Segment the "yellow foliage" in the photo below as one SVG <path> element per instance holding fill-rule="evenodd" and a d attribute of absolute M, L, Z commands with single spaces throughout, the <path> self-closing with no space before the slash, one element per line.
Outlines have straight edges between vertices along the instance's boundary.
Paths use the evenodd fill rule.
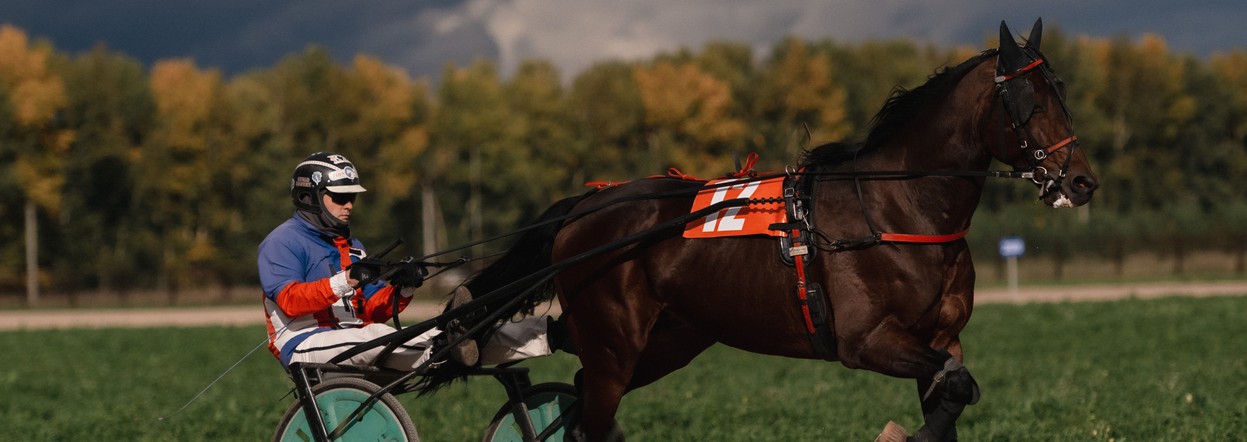
<path fill-rule="evenodd" d="M 170 147 L 185 148 L 205 148 L 202 134 L 197 129 L 208 119 L 221 87 L 220 73 L 214 70 L 205 72 L 198 69 L 190 59 L 178 59 L 158 61 L 153 67 L 150 77 L 150 82 L 157 109 L 167 125 L 166 142 Z"/>
<path fill-rule="evenodd" d="M 405 72 L 400 69 L 388 66 L 375 57 L 360 55 L 353 60 L 354 74 L 359 77 L 366 92 L 367 105 L 362 109 L 365 115 L 363 120 L 375 120 L 397 122 L 405 121 L 411 117 L 411 108 L 413 96 L 413 89 L 411 81 Z"/>
<path fill-rule="evenodd" d="M 0 29 L 0 86 L 7 86 L 11 89 L 10 98 L 15 110 L 16 122 L 23 127 L 41 127 L 52 121 L 57 111 L 66 105 L 67 100 L 62 80 L 48 69 L 48 61 L 51 51 L 46 47 L 31 47 L 24 31 L 4 24 Z"/>
<path fill-rule="evenodd" d="M 1221 83 L 1226 85 L 1232 93 L 1232 97 L 1228 97 L 1238 108 L 1247 108 L 1247 52 L 1242 49 L 1223 54 L 1216 54 L 1211 57 L 1211 68 Z"/>
<path fill-rule="evenodd" d="M 59 212 L 61 201 L 62 190 L 65 179 L 63 173 L 57 173 L 57 169 L 62 165 L 60 159 L 54 156 L 19 156 L 14 163 L 17 179 L 24 189 L 29 200 L 54 214 Z"/>
<path fill-rule="evenodd" d="M 395 142 L 382 146 L 378 157 L 380 164 L 387 166 L 383 172 L 373 174 L 372 179 L 378 183 L 378 192 L 394 199 L 404 199 L 410 197 L 418 184 L 422 167 L 416 161 L 429 145 L 429 136 L 428 129 L 424 127 L 410 127 L 404 131 Z"/>
<path fill-rule="evenodd" d="M 633 74 L 645 111 L 645 121 L 647 125 L 674 129 L 677 134 L 704 143 L 720 143 L 729 142 L 743 135 L 746 129 L 744 123 L 730 116 L 729 109 L 733 101 L 730 87 L 726 82 L 719 80 L 690 64 L 678 66 L 663 61 L 648 69 L 641 67 L 635 68 Z"/>
<path fill-rule="evenodd" d="M 825 52 L 810 54 L 806 44 L 796 39 L 789 39 L 786 45 L 783 57 L 772 70 L 774 93 L 777 100 L 773 105 L 782 111 L 784 121 L 790 123 L 808 123 L 812 125 L 813 139 L 830 140 L 845 138 L 851 130 L 847 120 L 846 100 L 848 95 L 843 86 L 835 82 L 831 59 Z"/>

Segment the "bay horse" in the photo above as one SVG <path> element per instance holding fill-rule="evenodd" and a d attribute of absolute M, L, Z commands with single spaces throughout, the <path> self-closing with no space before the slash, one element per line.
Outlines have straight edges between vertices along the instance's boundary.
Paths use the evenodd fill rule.
<path fill-rule="evenodd" d="M 1062 84 L 1040 51 L 1042 21 L 1037 21 L 1025 43 L 1020 46 L 1002 21 L 999 46 L 939 72 L 918 88 L 895 91 L 874 119 L 863 144 L 834 143 L 807 151 L 793 177 L 810 181 L 809 218 L 814 220 L 811 247 L 822 250 L 806 264 L 805 279 L 826 289 L 808 294 L 825 297 L 834 352 L 819 352 L 795 295 L 800 277 L 778 258 L 776 240 L 765 235 L 696 240 L 682 237 L 682 226 L 664 227 L 664 222 L 688 215 L 694 195 L 705 182 L 661 178 L 637 180 L 557 202 L 538 221 L 564 219 L 523 234 L 505 255 L 466 284 L 474 294 L 489 293 L 534 273 L 564 263 L 547 289 L 524 293 L 528 306 L 557 296 L 582 369 L 577 378 L 582 397 L 581 428 L 585 440 L 612 440 L 614 417 L 624 393 L 651 383 L 684 366 L 715 342 L 761 354 L 839 361 L 843 366 L 916 380 L 925 422 L 909 440 L 956 440 L 955 423 L 965 406 L 978 401 L 978 386 L 962 362 L 964 353 L 959 335 L 972 313 L 975 272 L 967 242 L 958 235 L 934 242 L 909 243 L 881 232 L 939 236 L 968 230 L 993 158 L 1029 175 L 1047 206 L 1068 207 L 1087 204 L 1098 184 L 1074 134 Z M 648 229 L 654 233 L 589 256 L 583 253 Z"/>

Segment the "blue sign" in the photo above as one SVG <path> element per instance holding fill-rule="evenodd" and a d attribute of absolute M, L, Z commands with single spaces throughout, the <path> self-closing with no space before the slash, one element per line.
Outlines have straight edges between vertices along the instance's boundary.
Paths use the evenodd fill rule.
<path fill-rule="evenodd" d="M 1015 258 L 1020 257 L 1024 254 L 1025 248 L 1025 243 L 1022 237 L 1016 236 L 1010 236 L 1008 237 L 1002 237 L 999 243 L 999 252 L 1002 257 L 1009 258 Z"/>

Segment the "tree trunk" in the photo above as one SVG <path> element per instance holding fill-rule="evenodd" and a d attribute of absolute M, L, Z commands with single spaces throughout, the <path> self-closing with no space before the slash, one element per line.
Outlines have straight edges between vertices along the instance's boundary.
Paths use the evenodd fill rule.
<path fill-rule="evenodd" d="M 1124 244 L 1120 241 L 1114 241 L 1111 245 L 1114 274 L 1119 279 L 1123 277 L 1124 273 L 1124 261 L 1125 257 Z"/>
<path fill-rule="evenodd" d="M 1185 275 L 1185 267 L 1184 263 L 1185 257 L 1185 246 L 1182 240 L 1176 240 L 1174 243 L 1174 247 L 1173 251 L 1174 259 L 1173 274 L 1176 276 L 1181 276 Z"/>
<path fill-rule="evenodd" d="M 1247 261 L 1247 248 L 1240 244 L 1240 245 L 1237 249 L 1235 261 L 1234 268 L 1236 274 L 1241 275 L 1245 272 L 1245 261 Z"/>
<path fill-rule="evenodd" d="M 435 199 L 436 195 L 432 185 L 426 182 L 421 185 L 421 210 L 422 240 L 423 254 L 427 256 L 437 252 L 438 248 L 436 234 L 436 230 Z"/>
<path fill-rule="evenodd" d="M 27 281 L 26 300 L 29 307 L 36 306 L 39 302 L 40 295 L 38 273 L 38 224 L 36 207 L 33 201 L 28 200 L 25 205 L 24 210 L 25 234 L 25 250 Z"/>
<path fill-rule="evenodd" d="M 484 238 L 482 212 L 482 192 L 481 188 L 482 174 L 482 163 L 480 148 L 474 145 L 470 153 L 469 171 L 470 193 L 468 204 L 469 218 L 470 219 L 468 240 L 475 241 Z"/>

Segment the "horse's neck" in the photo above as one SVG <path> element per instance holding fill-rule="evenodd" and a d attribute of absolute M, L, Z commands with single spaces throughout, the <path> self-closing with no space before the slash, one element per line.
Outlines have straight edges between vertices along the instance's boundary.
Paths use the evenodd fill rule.
<path fill-rule="evenodd" d="M 991 91 L 980 91 L 982 78 L 976 78 L 973 71 L 963 81 L 958 90 L 953 92 L 942 106 L 933 106 L 930 114 L 916 120 L 912 126 L 904 129 L 884 145 L 858 160 L 857 169 L 924 172 L 939 171 L 984 171 L 990 166 L 991 156 L 984 147 L 983 133 L 990 129 L 989 106 L 982 104 L 992 99 Z M 959 230 L 967 227 L 979 201 L 985 180 L 981 178 L 941 177 L 922 177 L 900 181 L 900 185 L 887 187 L 899 193 L 875 198 L 883 204 L 902 205 L 911 204 L 915 207 L 896 207 L 911 216 L 928 218 L 929 223 L 945 230 Z M 959 94 L 969 94 L 973 99 L 955 99 Z M 976 103 L 972 105 L 958 104 L 966 102 Z"/>

